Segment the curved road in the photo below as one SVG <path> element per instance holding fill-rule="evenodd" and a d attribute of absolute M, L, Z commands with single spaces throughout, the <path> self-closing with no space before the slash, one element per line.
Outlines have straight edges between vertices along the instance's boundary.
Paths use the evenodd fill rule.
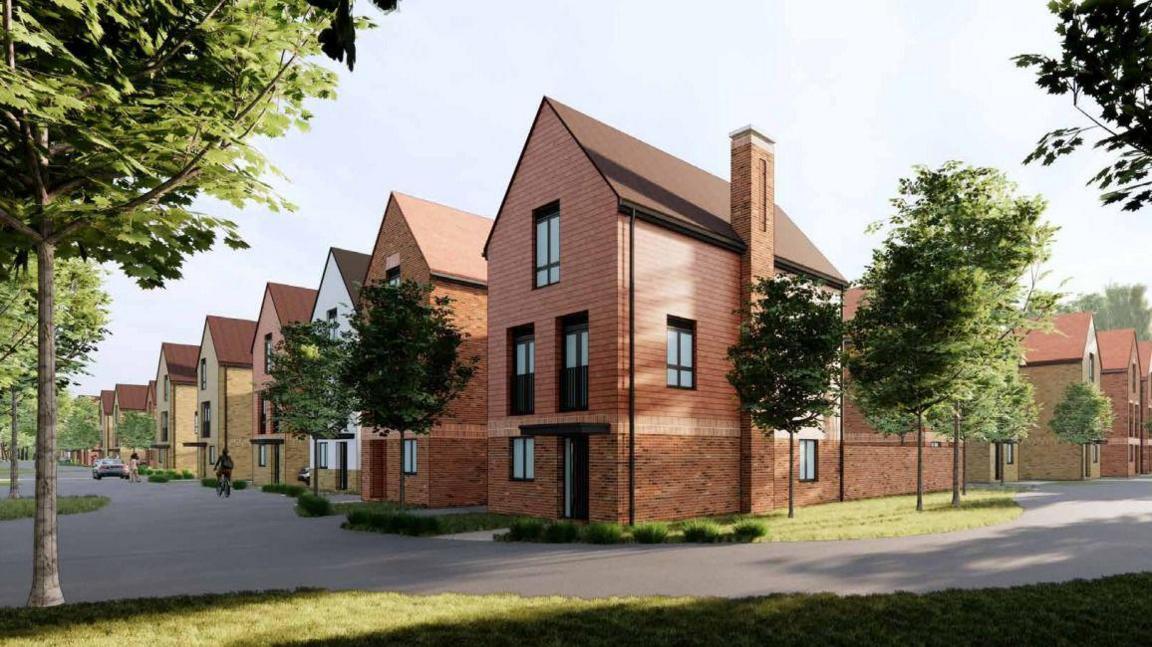
<path fill-rule="evenodd" d="M 61 567 L 65 594 L 69 601 L 299 587 L 347 588 L 417 592 L 511 592 L 529 595 L 558 594 L 591 597 L 638 594 L 741 596 L 792 591 L 854 593 L 994 586 L 1099 576 L 1152 569 L 1152 479 L 1141 479 L 1043 485 L 1019 497 L 1026 512 L 1014 523 L 945 535 L 857 541 L 706 546 L 624 546 L 542 545 L 413 538 L 340 530 L 341 517 L 308 519 L 295 516 L 290 499 L 248 490 L 223 501 L 197 483 L 141 484 L 88 478 L 85 469 L 61 468 L 61 494 L 104 494 L 113 501 L 99 512 L 61 517 Z M 23 605 L 30 582 L 32 520 L 0 521 L 0 606 Z"/>

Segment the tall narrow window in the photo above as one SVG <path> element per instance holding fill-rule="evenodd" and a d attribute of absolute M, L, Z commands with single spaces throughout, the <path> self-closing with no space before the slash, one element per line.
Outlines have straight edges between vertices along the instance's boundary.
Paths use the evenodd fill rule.
<path fill-rule="evenodd" d="M 395 286 L 399 285 L 401 281 L 400 269 L 399 265 L 386 270 L 385 277 L 385 284 L 391 286 Z"/>
<path fill-rule="evenodd" d="M 206 359 L 201 357 L 200 362 L 200 368 L 199 372 L 200 382 L 200 389 L 204 391 L 207 387 L 207 378 Z"/>
<path fill-rule="evenodd" d="M 670 387 L 689 389 L 695 388 L 694 358 L 695 354 L 695 323 L 691 321 L 668 316 L 667 329 L 666 372 L 666 384 Z"/>
<path fill-rule="evenodd" d="M 258 395 L 259 401 L 259 423 L 258 434 L 264 434 L 268 432 L 268 413 L 269 403 L 263 394 Z"/>
<path fill-rule="evenodd" d="M 1007 465 L 1011 465 L 1015 463 L 1015 447 L 1016 447 L 1014 443 L 1009 442 L 1004 445 L 1005 458 L 1005 462 Z"/>
<path fill-rule="evenodd" d="M 1088 376 L 1089 382 L 1095 382 L 1095 357 L 1094 353 L 1089 353 L 1088 360 Z"/>
<path fill-rule="evenodd" d="M 511 396 L 511 415 L 531 414 L 534 410 L 535 345 L 534 333 L 531 325 L 523 328 L 514 330 L 512 334 L 513 346 Z"/>
<path fill-rule="evenodd" d="M 332 339 L 335 339 L 339 337 L 338 325 L 337 322 L 338 312 L 337 308 L 332 308 L 326 311 L 326 320 L 329 325 L 329 333 Z"/>
<path fill-rule="evenodd" d="M 160 416 L 160 420 L 161 442 L 167 442 L 169 437 L 169 412 L 163 411 Z"/>
<path fill-rule="evenodd" d="M 319 469 L 328 469 L 328 442 L 318 442 L 316 449 L 317 453 L 316 466 Z"/>
<path fill-rule="evenodd" d="M 205 400 L 201 405 L 200 421 L 201 423 L 201 436 L 205 438 L 211 437 L 211 402 Z"/>
<path fill-rule="evenodd" d="M 535 287 L 542 287 L 559 282 L 560 276 L 560 217 L 559 204 L 555 203 L 537 210 L 535 215 Z"/>
<path fill-rule="evenodd" d="M 510 441 L 510 480 L 525 481 L 534 480 L 534 437 L 512 437 Z"/>
<path fill-rule="evenodd" d="M 258 447 L 258 466 L 263 467 L 267 466 L 268 461 L 267 450 L 267 444 L 259 444 Z"/>
<path fill-rule="evenodd" d="M 588 372 L 589 332 L 586 314 L 564 318 L 563 323 L 563 340 L 561 345 L 560 402 L 560 410 L 565 411 L 586 410 L 588 406 Z"/>
<path fill-rule="evenodd" d="M 213 444 L 213 446 L 209 446 L 208 458 L 210 464 L 215 465 L 216 461 L 216 448 Z"/>
<path fill-rule="evenodd" d="M 272 333 L 267 333 L 264 337 L 263 342 L 264 362 L 264 370 L 266 373 L 271 365 L 273 348 L 272 337 Z"/>
<path fill-rule="evenodd" d="M 403 467 L 403 473 L 407 475 L 413 475 L 417 473 L 417 439 L 404 439 L 402 451 Z"/>
<path fill-rule="evenodd" d="M 818 479 L 818 440 L 803 439 L 799 441 L 799 473 L 798 477 L 800 481 L 812 482 Z"/>
<path fill-rule="evenodd" d="M 165 375 L 163 379 L 163 398 L 165 402 L 168 401 L 169 395 L 169 376 Z"/>

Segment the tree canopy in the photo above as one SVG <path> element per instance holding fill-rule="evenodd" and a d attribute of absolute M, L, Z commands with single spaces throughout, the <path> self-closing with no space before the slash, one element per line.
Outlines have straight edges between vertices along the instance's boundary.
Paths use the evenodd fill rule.
<path fill-rule="evenodd" d="M 282 330 L 283 338 L 276 346 L 269 363 L 268 374 L 271 379 L 262 392 L 271 407 L 271 414 L 284 432 L 303 438 L 333 438 L 346 430 L 355 412 L 354 394 L 342 380 L 349 354 L 350 341 L 336 333 L 336 322 L 318 321 L 285 325 Z"/>
<path fill-rule="evenodd" d="M 59 435 L 59 443 L 61 448 L 67 450 L 87 449 L 97 447 L 100 443 L 100 428 L 99 424 L 100 406 L 98 399 L 84 395 L 79 395 L 72 397 L 60 397 L 62 423 Z"/>
<path fill-rule="evenodd" d="M 1071 443 L 1084 444 L 1102 441 L 1106 438 L 1113 424 L 1113 414 L 1110 400 L 1095 384 L 1084 382 L 1074 382 L 1066 387 L 1061 400 L 1055 405 L 1049 425 L 1053 432 L 1060 438 Z"/>
<path fill-rule="evenodd" d="M 1134 328 L 1139 339 L 1144 340 L 1152 338 L 1152 308 L 1148 304 L 1145 284 L 1124 284 L 1108 283 L 1102 292 L 1082 294 L 1061 304 L 1059 309 L 1065 312 L 1092 311 L 1097 330 L 1109 330 L 1123 328 Z"/>
<path fill-rule="evenodd" d="M 145 412 L 135 411 L 124 411 L 116 427 L 116 435 L 117 441 L 122 450 L 132 449 L 136 450 L 149 448 L 155 441 L 155 421 L 153 417 Z"/>

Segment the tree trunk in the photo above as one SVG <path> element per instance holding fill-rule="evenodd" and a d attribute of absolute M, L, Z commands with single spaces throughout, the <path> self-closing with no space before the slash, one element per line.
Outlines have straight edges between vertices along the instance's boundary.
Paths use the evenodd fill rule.
<path fill-rule="evenodd" d="M 918 412 L 917 425 L 917 470 L 916 493 L 916 511 L 923 511 L 923 412 Z"/>
<path fill-rule="evenodd" d="M 961 462 L 962 468 L 961 491 L 963 495 L 967 495 L 966 486 L 967 480 L 966 476 L 967 460 L 966 462 L 967 443 L 967 439 L 964 439 L 962 449 L 962 458 Z"/>
<path fill-rule="evenodd" d="M 36 504 L 34 524 L 33 579 L 28 603 L 32 607 L 45 607 L 63 604 L 64 599 L 59 580 L 57 511 L 56 436 L 56 360 L 54 314 L 54 256 L 55 252 L 54 243 L 42 239 L 37 245 L 38 277 L 37 301 L 38 305 L 37 439 L 35 457 L 35 490 Z"/>
<path fill-rule="evenodd" d="M 789 431 L 789 475 L 788 498 L 788 518 L 794 518 L 794 433 Z"/>
<path fill-rule="evenodd" d="M 961 494 L 960 489 L 961 485 L 960 470 L 960 417 L 959 408 L 955 406 L 954 413 L 953 463 L 952 506 L 958 509 L 961 505 Z"/>
<path fill-rule="evenodd" d="M 400 445 L 399 460 L 400 464 L 399 475 L 399 506 L 402 511 L 405 507 L 405 481 L 406 479 L 404 465 L 405 458 L 404 445 L 404 431 L 400 429 Z"/>
<path fill-rule="evenodd" d="M 11 433 L 9 457 L 10 461 L 10 476 L 9 499 L 20 499 L 20 492 L 18 479 L 19 475 L 18 457 L 16 449 L 18 441 L 18 434 L 17 413 L 19 401 L 16 386 L 11 386 L 11 392 L 10 413 Z"/>

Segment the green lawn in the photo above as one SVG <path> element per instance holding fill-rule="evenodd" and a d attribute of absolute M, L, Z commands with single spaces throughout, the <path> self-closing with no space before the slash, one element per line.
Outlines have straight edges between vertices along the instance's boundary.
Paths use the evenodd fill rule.
<path fill-rule="evenodd" d="M 107 505 L 109 501 L 108 497 L 87 495 L 89 496 L 66 496 L 58 498 L 58 514 L 75 514 L 95 511 Z M 33 517 L 35 513 L 35 500 L 32 496 L 19 499 L 0 499 L 0 520 L 7 520 Z"/>
<path fill-rule="evenodd" d="M 1145 640 L 1152 607 L 1152 574 L 1136 574 L 1086 581 L 995 589 L 855 596 L 789 594 L 736 600 L 661 597 L 593 599 L 546 597 L 440 595 L 424 596 L 369 592 L 270 592 L 78 604 L 50 609 L 0 609 L 0 631 L 4 644 L 110 646 L 143 643 L 155 646 L 240 645 L 562 645 L 802 645 L 1063 645 L 1138 644 Z M 1103 613 L 1101 609 L 1124 609 L 1124 613 Z"/>

